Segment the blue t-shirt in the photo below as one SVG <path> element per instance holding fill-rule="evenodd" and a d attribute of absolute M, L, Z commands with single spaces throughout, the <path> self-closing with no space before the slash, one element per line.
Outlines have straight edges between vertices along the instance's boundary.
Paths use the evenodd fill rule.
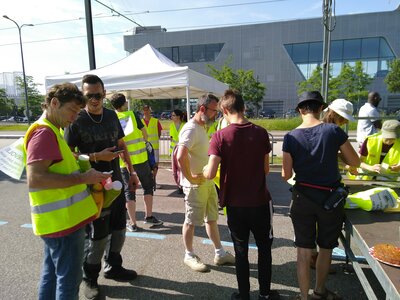
<path fill-rule="evenodd" d="M 285 135 L 282 150 L 290 154 L 293 160 L 293 169 L 295 173 L 295 180 L 301 182 L 330 187 L 337 186 L 341 178 L 338 167 L 338 162 L 337 158 L 339 149 L 348 139 L 347 135 L 341 128 L 334 124 L 328 123 L 322 123 L 316 126 L 308 128 L 299 128 L 291 131 Z"/>

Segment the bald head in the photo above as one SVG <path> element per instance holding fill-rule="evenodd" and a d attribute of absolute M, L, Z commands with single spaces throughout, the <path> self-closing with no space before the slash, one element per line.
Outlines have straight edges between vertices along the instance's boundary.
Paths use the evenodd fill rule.
<path fill-rule="evenodd" d="M 380 94 L 377 92 L 373 91 L 368 94 L 368 102 L 372 104 L 372 105 L 376 107 L 380 104 L 379 103 L 381 100 Z"/>

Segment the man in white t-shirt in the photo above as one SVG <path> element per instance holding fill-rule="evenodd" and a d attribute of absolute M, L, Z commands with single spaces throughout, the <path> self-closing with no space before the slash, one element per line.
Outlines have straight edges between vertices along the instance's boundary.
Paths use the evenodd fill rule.
<path fill-rule="evenodd" d="M 203 168 L 208 162 L 208 151 L 209 143 L 207 133 L 205 126 L 213 121 L 218 111 L 218 98 L 211 94 L 205 94 L 198 101 L 197 110 L 193 118 L 184 125 L 179 134 L 179 138 L 177 154 L 177 159 L 181 174 L 180 184 L 185 195 L 185 219 L 182 229 L 183 241 L 185 248 L 185 252 L 184 263 L 193 270 L 201 272 L 206 272 L 210 270 L 193 251 L 193 246 L 194 230 L 195 226 L 201 226 L 205 223 L 207 234 L 214 245 L 215 251 L 214 263 L 218 265 L 231 264 L 235 264 L 235 259 L 233 255 L 225 251 L 221 245 L 219 231 L 217 222 L 218 218 L 218 198 L 215 186 L 212 180 L 207 180 L 202 176 Z"/>
<path fill-rule="evenodd" d="M 367 117 L 370 119 L 359 119 L 357 126 L 357 141 L 360 147 L 364 141 L 366 137 L 372 134 L 377 133 L 382 126 L 381 120 L 379 119 L 380 115 L 377 107 L 381 99 L 379 93 L 375 92 L 370 92 L 368 95 L 368 102 L 366 103 L 360 108 L 358 116 L 363 118 Z"/>

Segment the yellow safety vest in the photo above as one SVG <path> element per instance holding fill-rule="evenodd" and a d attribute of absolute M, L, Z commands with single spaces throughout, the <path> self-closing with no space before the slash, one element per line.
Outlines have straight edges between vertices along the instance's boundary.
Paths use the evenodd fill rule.
<path fill-rule="evenodd" d="M 365 160 L 365 164 L 372 165 L 379 164 L 382 150 L 383 140 L 381 133 L 377 133 L 370 136 L 368 136 L 367 143 L 368 154 Z M 394 143 L 384 158 L 382 162 L 390 166 L 399 164 L 400 158 L 400 139 L 396 139 Z M 365 176 L 359 175 L 355 176 L 350 174 L 349 178 L 361 180 L 370 180 L 374 177 L 369 176 Z M 393 172 L 389 170 L 386 172 L 389 174 L 400 174 L 397 172 Z M 362 172 L 362 168 L 360 171 Z"/>
<path fill-rule="evenodd" d="M 154 150 L 160 149 L 159 148 L 159 144 L 158 125 L 158 119 L 156 118 L 151 117 L 148 125 L 146 125 L 146 123 L 143 118 L 142 121 L 142 122 L 146 128 L 148 136 L 148 140 L 152 145 Z"/>
<path fill-rule="evenodd" d="M 35 235 L 45 235 L 59 232 L 72 228 L 97 214 L 97 207 L 88 189 L 86 184 L 80 184 L 69 187 L 63 188 L 43 188 L 39 189 L 29 188 L 29 195 L 31 210 L 31 215 L 33 226 L 33 231 Z M 30 126 L 24 138 L 24 147 L 25 165 L 26 163 L 26 150 L 28 140 L 32 132 L 39 127 L 43 126 L 50 127 L 56 136 L 62 157 L 62 160 L 51 165 L 48 169 L 49 173 L 66 174 L 80 173 L 79 166 L 69 147 L 60 133 L 60 130 L 50 123 L 46 118 L 40 119 Z"/>
<path fill-rule="evenodd" d="M 178 130 L 176 128 L 175 123 L 172 122 L 170 125 L 169 131 L 171 139 L 170 142 L 170 155 L 172 155 L 172 153 L 173 149 L 178 142 L 179 140 L 179 133 L 185 123 L 186 122 L 181 122 L 180 126 Z"/>
<path fill-rule="evenodd" d="M 148 155 L 146 149 L 145 141 L 143 137 L 142 131 L 138 129 L 136 119 L 132 111 L 126 111 L 124 112 L 117 112 L 118 119 L 120 120 L 122 126 L 124 122 L 125 124 L 131 120 L 133 125 L 133 131 L 124 137 L 123 140 L 125 141 L 130 157 L 132 164 L 139 164 L 148 161 Z M 120 163 L 121 168 L 126 166 L 121 158 Z"/>
<path fill-rule="evenodd" d="M 210 140 L 212 136 L 217 130 L 218 124 L 218 120 L 214 121 L 208 129 L 207 131 L 208 139 Z"/>

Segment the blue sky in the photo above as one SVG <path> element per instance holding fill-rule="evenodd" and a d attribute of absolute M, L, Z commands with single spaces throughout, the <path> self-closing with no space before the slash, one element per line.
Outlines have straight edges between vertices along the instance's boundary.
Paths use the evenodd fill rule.
<path fill-rule="evenodd" d="M 89 66 L 85 23 L 84 0 L 8 0 L 3 2 L 0 9 L 1 16 L 6 15 L 21 25 L 30 23 L 36 26 L 22 28 L 22 36 L 26 74 L 34 77 L 36 83 L 43 84 L 45 76 L 79 72 L 88 70 Z M 265 1 L 247 0 L 200 0 L 196 1 L 156 0 L 141 1 L 137 0 L 98 0 L 143 26 L 151 26 L 160 25 L 170 31 L 182 30 L 196 28 L 215 27 L 317 17 L 321 17 L 323 0 L 269 0 Z M 127 19 L 113 14 L 111 10 L 92 0 L 93 23 L 95 38 L 96 66 L 101 67 L 112 63 L 128 55 L 123 49 L 123 35 L 131 32 L 135 24 Z M 22 71 L 18 32 L 16 26 L 10 21 L 0 17 L 0 72 Z M 399 6 L 400 0 L 336 0 L 336 15 L 341 15 L 393 10 Z M 44 86 L 38 89 L 44 93 Z"/>

